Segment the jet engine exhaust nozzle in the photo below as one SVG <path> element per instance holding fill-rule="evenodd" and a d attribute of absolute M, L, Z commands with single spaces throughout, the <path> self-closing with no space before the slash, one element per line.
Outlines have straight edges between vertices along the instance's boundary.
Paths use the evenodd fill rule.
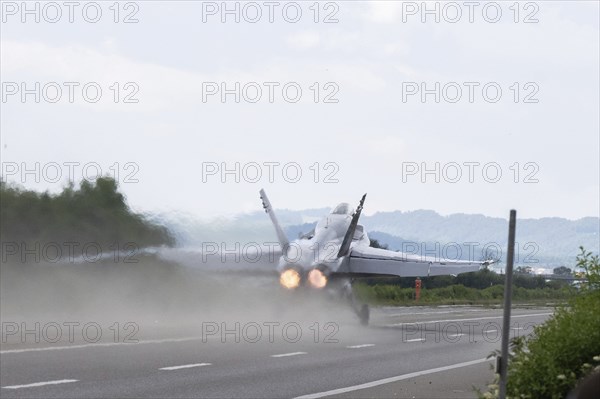
<path fill-rule="evenodd" d="M 296 270 L 292 269 L 287 269 L 281 273 L 280 278 L 280 284 L 287 289 L 295 289 L 300 285 L 301 279 L 300 273 Z"/>
<path fill-rule="evenodd" d="M 320 289 L 324 288 L 327 284 L 327 278 L 323 272 L 324 271 L 322 271 L 318 269 L 312 269 L 308 274 L 308 281 L 311 287 Z"/>

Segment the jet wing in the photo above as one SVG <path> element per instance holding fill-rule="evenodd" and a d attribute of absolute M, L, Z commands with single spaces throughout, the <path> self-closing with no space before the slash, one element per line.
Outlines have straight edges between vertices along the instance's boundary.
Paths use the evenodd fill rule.
<path fill-rule="evenodd" d="M 365 246 L 356 246 L 351 249 L 350 254 L 342 263 L 336 272 L 341 274 L 367 277 L 381 275 L 404 277 L 420 277 L 442 275 L 456 275 L 461 273 L 477 271 L 483 266 L 493 263 L 491 261 L 477 262 L 457 260 L 448 260 L 437 258 L 424 257 L 416 255 Z"/>

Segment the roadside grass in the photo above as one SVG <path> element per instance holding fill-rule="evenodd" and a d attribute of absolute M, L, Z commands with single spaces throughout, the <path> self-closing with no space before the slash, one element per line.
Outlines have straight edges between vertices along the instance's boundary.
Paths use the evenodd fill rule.
<path fill-rule="evenodd" d="M 458 284 L 439 288 L 421 289 L 420 299 L 415 301 L 415 288 L 402 288 L 398 286 L 389 284 L 379 284 L 373 285 L 355 284 L 355 292 L 360 300 L 375 306 L 440 305 L 498 305 L 503 303 L 503 286 L 497 285 L 482 289 L 468 287 Z M 567 286 L 559 289 L 549 288 L 539 288 L 531 289 L 516 287 L 513 293 L 513 303 L 530 303 L 534 305 L 545 305 L 550 301 L 555 303 L 562 303 L 577 295 L 577 289 Z"/>

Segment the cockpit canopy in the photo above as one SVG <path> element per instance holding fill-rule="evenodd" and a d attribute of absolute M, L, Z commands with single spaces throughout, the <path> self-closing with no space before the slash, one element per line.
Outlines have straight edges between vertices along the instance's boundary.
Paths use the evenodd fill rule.
<path fill-rule="evenodd" d="M 354 211 L 350 204 L 346 203 L 341 203 L 335 207 L 331 213 L 331 214 L 344 215 L 349 215 L 353 214 Z"/>

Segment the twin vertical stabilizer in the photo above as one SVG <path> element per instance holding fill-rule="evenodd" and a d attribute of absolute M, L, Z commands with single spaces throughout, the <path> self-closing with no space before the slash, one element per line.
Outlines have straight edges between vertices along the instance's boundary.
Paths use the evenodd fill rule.
<path fill-rule="evenodd" d="M 260 189 L 260 196 L 262 201 L 263 207 L 268 214 L 275 228 L 278 240 L 283 250 L 289 247 L 289 240 L 280 226 L 272 207 L 264 189 Z"/>
<path fill-rule="evenodd" d="M 338 253 L 338 258 L 348 255 L 350 251 L 350 245 L 352 242 L 361 212 L 363 208 L 364 203 L 367 194 L 365 193 L 361 199 L 357 208 L 353 215 L 352 219 Z"/>

